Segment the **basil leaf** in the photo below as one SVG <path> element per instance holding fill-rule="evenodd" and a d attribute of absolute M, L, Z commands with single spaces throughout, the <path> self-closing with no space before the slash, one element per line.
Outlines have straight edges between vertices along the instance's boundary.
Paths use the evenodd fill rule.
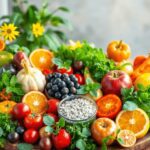
<path fill-rule="evenodd" d="M 82 130 L 82 135 L 86 137 L 89 137 L 91 134 L 90 130 L 88 129 L 90 128 L 84 127 Z"/>

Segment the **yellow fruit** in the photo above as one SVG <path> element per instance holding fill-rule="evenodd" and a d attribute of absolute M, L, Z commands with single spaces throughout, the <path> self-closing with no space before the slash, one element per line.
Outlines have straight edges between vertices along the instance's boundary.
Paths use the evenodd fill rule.
<path fill-rule="evenodd" d="M 122 110 L 118 115 L 116 119 L 116 123 L 118 128 L 122 130 L 128 130 L 133 131 L 136 137 L 136 138 L 140 138 L 144 137 L 147 133 L 149 129 L 149 123 L 150 123 L 148 115 L 141 109 L 139 107 L 138 109 L 131 111 Z"/>
<path fill-rule="evenodd" d="M 132 131 L 128 130 L 122 130 L 118 133 L 117 138 L 117 139 L 119 143 L 122 147 L 131 147 L 135 145 L 136 141 L 136 137 L 134 133 Z"/>

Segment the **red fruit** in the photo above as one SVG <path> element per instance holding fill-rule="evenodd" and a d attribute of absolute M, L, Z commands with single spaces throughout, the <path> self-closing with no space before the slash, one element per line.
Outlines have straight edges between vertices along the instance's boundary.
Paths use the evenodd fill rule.
<path fill-rule="evenodd" d="M 104 94 L 115 94 L 119 96 L 121 95 L 121 88 L 130 88 L 132 86 L 132 82 L 130 76 L 126 73 L 122 71 L 118 70 L 113 70 L 115 71 L 111 71 L 106 74 L 103 78 L 101 83 L 102 87 L 102 92 L 103 90 Z"/>
<path fill-rule="evenodd" d="M 58 149 L 64 149 L 68 147 L 71 143 L 71 137 L 69 133 L 64 129 L 60 129 L 57 135 L 52 134 L 52 141 L 54 145 L 55 148 Z"/>
<path fill-rule="evenodd" d="M 39 135 L 38 131 L 37 131 L 34 129 L 29 129 L 25 131 L 24 134 L 23 138 L 26 143 L 28 143 L 32 144 L 36 143 L 39 137 Z"/>
<path fill-rule="evenodd" d="M 48 115 L 54 119 L 56 123 L 57 122 L 58 122 L 59 119 L 57 115 L 52 113 L 48 113 L 47 115 Z"/>
<path fill-rule="evenodd" d="M 83 69 L 83 65 L 84 66 L 82 61 L 75 61 L 73 64 L 73 68 L 77 71 L 79 71 Z"/>
<path fill-rule="evenodd" d="M 52 74 L 54 71 L 49 69 L 44 69 L 43 72 L 44 75 Z"/>
<path fill-rule="evenodd" d="M 58 68 L 57 66 L 56 72 L 58 72 L 62 74 L 67 73 L 65 74 L 71 75 L 69 74 L 73 74 L 73 70 L 71 66 L 68 70 L 64 68 L 58 69 Z"/>
<path fill-rule="evenodd" d="M 57 114 L 58 104 L 59 104 L 59 100 L 54 98 L 52 98 L 48 100 L 48 108 L 47 113 L 52 113 Z"/>
<path fill-rule="evenodd" d="M 31 129 L 36 129 L 37 130 L 43 126 L 43 119 L 42 115 L 38 114 L 29 114 L 29 115 L 25 117 L 24 122 L 24 126 L 28 129 L 33 128 Z"/>
<path fill-rule="evenodd" d="M 52 144 L 50 138 L 46 137 L 42 137 L 40 140 L 39 144 L 40 148 L 40 150 L 51 150 L 52 146 Z"/>
<path fill-rule="evenodd" d="M 75 73 L 75 77 L 78 79 L 78 83 L 81 85 L 85 84 L 85 80 L 83 75 L 82 77 L 82 75 L 77 73 L 76 75 Z"/>
<path fill-rule="evenodd" d="M 14 106 L 12 114 L 13 114 L 14 118 L 19 119 L 23 119 L 24 118 L 29 114 L 30 114 L 31 111 L 30 110 L 29 106 L 27 104 L 23 103 L 19 103 Z"/>

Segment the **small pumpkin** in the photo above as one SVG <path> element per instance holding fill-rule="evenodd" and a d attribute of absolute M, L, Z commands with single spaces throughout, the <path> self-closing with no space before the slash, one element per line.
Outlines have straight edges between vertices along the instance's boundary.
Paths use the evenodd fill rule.
<path fill-rule="evenodd" d="M 45 76 L 42 73 L 39 69 L 29 66 L 29 65 L 25 60 L 21 60 L 23 61 L 21 62 L 23 67 L 23 69 L 18 72 L 17 76 L 18 82 L 22 84 L 23 90 L 27 93 L 31 91 L 41 91 L 41 93 L 44 89 L 46 82 Z"/>

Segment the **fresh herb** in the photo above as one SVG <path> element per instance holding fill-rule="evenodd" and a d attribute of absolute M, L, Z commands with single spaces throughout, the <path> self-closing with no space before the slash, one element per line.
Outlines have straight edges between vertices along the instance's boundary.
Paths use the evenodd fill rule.
<path fill-rule="evenodd" d="M 58 61 L 63 63 L 59 64 L 58 63 L 56 64 L 60 67 L 65 67 L 64 62 L 68 61 L 67 63 L 67 67 L 73 63 L 74 61 L 78 61 L 78 60 L 82 61 L 85 67 L 88 67 L 90 72 L 92 76 L 95 80 L 100 81 L 105 74 L 110 71 L 115 69 L 115 65 L 113 61 L 107 58 L 102 49 L 93 47 L 89 44 L 90 43 L 84 42 L 83 44 L 82 42 L 82 47 L 79 47 L 74 50 L 71 50 L 69 47 L 69 46 L 64 45 L 59 48 L 58 51 L 55 52 L 55 57 L 60 60 L 62 61 Z M 55 60 L 54 63 L 56 62 Z"/>
<path fill-rule="evenodd" d="M 11 100 L 15 101 L 16 102 L 20 102 L 23 95 L 25 94 L 22 88 L 21 84 L 18 83 L 17 78 L 14 74 L 13 77 L 10 72 L 3 72 L 0 77 L 0 82 L 1 80 L 0 85 L 0 90 L 1 92 L 4 88 L 6 91 L 6 95 L 11 93 L 12 95 Z"/>
<path fill-rule="evenodd" d="M 68 150 L 73 150 L 77 148 L 81 150 L 96 150 L 96 144 L 92 138 L 91 139 L 91 134 L 90 130 L 91 122 L 87 122 L 89 123 L 82 123 L 70 124 L 66 124 L 65 127 L 67 131 L 71 134 L 72 139 L 70 147 L 69 146 Z"/>
<path fill-rule="evenodd" d="M 150 86 L 146 87 L 142 86 L 143 85 L 138 85 L 138 90 L 136 90 L 138 91 L 134 90 L 134 87 L 127 89 L 129 88 L 123 88 L 121 92 L 122 94 L 124 103 L 123 108 L 127 109 L 126 108 L 128 107 L 129 109 L 133 109 L 132 110 L 137 108 L 138 107 L 142 109 L 148 114 L 148 115 L 150 119 Z"/>
<path fill-rule="evenodd" d="M 33 145 L 25 143 L 20 143 L 18 144 L 17 145 L 17 150 L 32 150 L 33 149 Z"/>
<path fill-rule="evenodd" d="M 124 142 L 122 138 L 117 138 L 118 143 L 123 144 L 124 144 Z"/>
<path fill-rule="evenodd" d="M 109 141 L 110 140 L 114 139 L 114 137 L 110 136 L 108 136 L 102 139 L 102 143 L 101 150 L 107 150 L 107 144 Z"/>

